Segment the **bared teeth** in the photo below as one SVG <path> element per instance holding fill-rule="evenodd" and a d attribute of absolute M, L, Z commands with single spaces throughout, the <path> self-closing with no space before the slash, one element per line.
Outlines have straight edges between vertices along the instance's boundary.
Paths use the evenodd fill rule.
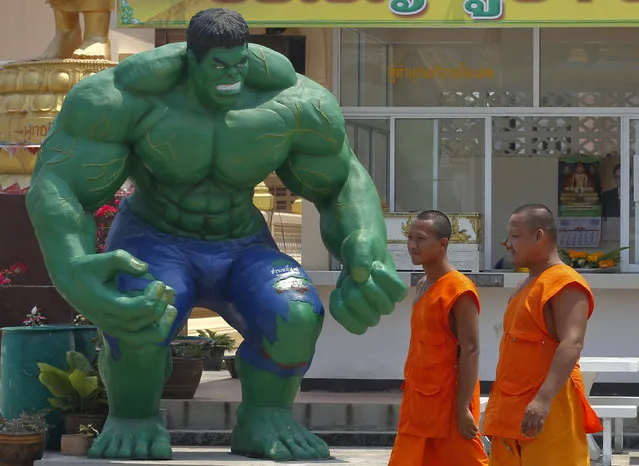
<path fill-rule="evenodd" d="M 241 86 L 241 82 L 236 82 L 238 83 L 230 84 L 217 85 L 217 90 L 224 91 L 235 91 L 240 90 Z"/>

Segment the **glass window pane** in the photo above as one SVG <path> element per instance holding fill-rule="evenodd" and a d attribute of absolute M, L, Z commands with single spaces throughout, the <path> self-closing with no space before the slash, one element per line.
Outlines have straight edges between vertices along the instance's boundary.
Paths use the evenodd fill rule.
<path fill-rule="evenodd" d="M 460 119 L 396 119 L 395 146 L 395 168 L 397 176 L 395 183 L 395 212 L 417 212 L 428 209 L 437 209 L 449 213 L 483 213 L 484 148 L 483 133 L 483 119 Z"/>
<path fill-rule="evenodd" d="M 459 270 L 476 271 L 484 268 L 484 241 L 482 237 L 484 205 L 484 119 L 455 118 L 451 119 L 397 119 L 395 129 L 395 165 L 397 176 L 395 182 L 395 213 L 417 212 L 430 209 L 437 209 L 447 214 L 451 220 L 452 234 L 448 251 L 450 260 Z M 414 270 L 409 261 L 401 259 L 398 263 L 402 270 Z M 390 245 L 395 251 L 398 245 Z"/>
<path fill-rule="evenodd" d="M 541 42 L 540 59 L 541 68 L 540 85 L 540 105 L 552 107 L 634 107 L 639 106 L 639 95 L 637 91 L 637 73 L 639 69 L 639 49 L 636 45 L 639 41 L 639 28 L 547 28 L 540 31 Z"/>
<path fill-rule="evenodd" d="M 358 106 L 359 79 L 359 70 L 358 59 L 359 47 L 359 33 L 346 29 L 341 31 L 341 55 L 340 78 L 340 102 L 342 106 Z"/>
<path fill-rule="evenodd" d="M 395 183 L 395 212 L 417 212 L 427 209 L 433 208 L 433 152 L 436 147 L 434 143 L 434 119 L 397 119 L 395 129 L 395 172 L 397 176 Z"/>
<path fill-rule="evenodd" d="M 389 185 L 389 120 L 385 119 L 357 120 L 347 119 L 346 124 L 348 137 L 351 145 L 359 161 L 366 169 L 369 173 L 377 189 L 382 205 L 388 207 Z"/>
<path fill-rule="evenodd" d="M 341 84 L 342 106 L 448 106 L 469 107 L 532 106 L 533 69 L 532 62 L 532 31 L 528 29 L 396 29 L 372 29 L 342 30 Z M 356 98 L 353 92 L 354 87 L 358 90 Z"/>
<path fill-rule="evenodd" d="M 635 177 L 635 167 L 639 160 L 639 120 L 632 119 L 630 122 L 630 154 L 629 163 L 630 167 L 628 175 L 629 197 L 629 211 L 622 212 L 620 208 L 621 174 L 620 166 L 616 165 L 612 168 L 611 173 L 610 185 L 608 189 L 608 196 L 604 191 L 604 202 L 609 204 L 608 211 L 618 214 L 629 217 L 629 244 L 619 244 L 624 247 L 629 247 L 629 263 L 636 268 L 639 264 L 639 219 L 636 215 L 637 208 L 639 205 L 639 190 L 638 181 Z"/>

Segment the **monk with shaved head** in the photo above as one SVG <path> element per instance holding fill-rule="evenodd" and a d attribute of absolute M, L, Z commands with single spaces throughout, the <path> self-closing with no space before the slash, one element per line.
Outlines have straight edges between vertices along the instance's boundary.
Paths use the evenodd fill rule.
<path fill-rule="evenodd" d="M 410 226 L 407 245 L 413 264 L 422 266 L 426 275 L 419 281 L 411 319 L 411 339 L 405 369 L 404 395 L 401 407 L 398 431 L 389 466 L 488 466 L 488 461 L 478 431 L 480 410 L 478 370 L 479 358 L 479 300 L 477 291 L 471 280 L 451 266 L 447 259 L 447 249 L 452 230 L 450 221 L 446 215 L 436 210 L 420 212 Z"/>
<path fill-rule="evenodd" d="M 521 283 L 508 304 L 503 322 L 503 332 L 496 375 L 484 417 L 483 434 L 491 438 L 490 466 L 586 466 L 590 464 L 586 434 L 602 431 L 601 422 L 587 401 L 578 360 L 583 347 L 587 324 L 594 308 L 594 299 L 588 284 L 575 270 L 562 262 L 557 251 L 557 229 L 553 215 L 546 206 L 534 204 L 519 207 L 509 219 L 506 246 L 511 255 L 515 266 L 529 268 L 529 276 Z"/>

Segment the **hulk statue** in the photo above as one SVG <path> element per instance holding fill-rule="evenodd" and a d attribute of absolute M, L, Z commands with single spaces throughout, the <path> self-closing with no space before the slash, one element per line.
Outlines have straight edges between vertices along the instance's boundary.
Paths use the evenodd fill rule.
<path fill-rule="evenodd" d="M 343 270 L 330 300 L 330 313 L 351 333 L 362 334 L 405 297 L 406 289 L 387 250 L 385 225 L 376 188 L 348 145 L 339 104 L 327 90 L 296 72 L 285 56 L 248 42 L 248 26 L 242 15 L 227 9 L 208 9 L 195 15 L 188 26 L 186 44 L 172 44 L 130 57 L 116 67 L 86 78 L 72 89 L 41 148 L 26 204 L 52 280 L 64 299 L 101 329 L 106 343 L 99 360 L 110 403 L 109 419 L 88 455 L 94 458 L 171 459 L 170 438 L 158 412 L 164 383 L 172 369 L 169 343 L 185 324 L 194 305 L 214 309 L 245 338 L 235 359 L 243 397 L 232 436 L 233 453 L 276 460 L 329 458 L 328 446 L 293 419 L 292 406 L 302 378 L 310 365 L 325 313 L 317 292 L 299 263 L 277 249 L 260 211 L 251 203 L 255 186 L 274 171 L 292 191 L 314 203 L 321 214 L 321 233 L 327 249 L 343 263 Z M 103 254 L 95 254 L 96 226 L 91 212 L 110 198 L 128 177 L 135 183 L 135 192 L 121 203 Z"/>

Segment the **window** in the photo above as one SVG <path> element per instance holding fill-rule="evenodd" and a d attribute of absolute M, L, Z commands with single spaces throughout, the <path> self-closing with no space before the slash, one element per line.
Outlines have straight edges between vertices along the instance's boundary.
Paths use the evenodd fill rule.
<path fill-rule="evenodd" d="M 533 73 L 532 42 L 532 29 L 394 29 L 342 30 L 341 53 L 341 105 L 346 106 L 442 106 L 472 107 L 532 106 Z"/>
<path fill-rule="evenodd" d="M 548 206 L 555 215 L 559 230 L 558 245 L 568 250 L 599 251 L 607 252 L 619 247 L 619 215 L 614 213 L 607 204 L 607 191 L 616 187 L 613 173 L 619 161 L 620 139 L 620 119 L 608 117 L 578 117 L 544 116 L 531 117 L 506 116 L 493 118 L 492 213 L 491 265 L 511 269 L 509 256 L 501 243 L 506 236 L 507 223 L 514 209 L 524 204 L 539 203 Z"/>
<path fill-rule="evenodd" d="M 347 120 L 346 124 L 348 137 L 352 147 L 358 159 L 370 175 L 377 189 L 384 210 L 388 210 L 389 204 L 389 121 L 385 119 L 381 120 L 369 119 L 371 120 Z"/>
<path fill-rule="evenodd" d="M 639 92 L 637 92 L 637 82 L 639 75 L 639 49 L 636 45 L 639 40 L 639 28 L 550 28 L 541 30 L 540 69 L 540 105 L 552 107 L 639 107 Z"/>
<path fill-rule="evenodd" d="M 433 208 L 449 213 L 483 213 L 484 171 L 484 119 L 397 119 L 395 133 L 395 168 L 397 175 L 395 181 L 395 212 L 416 212 Z"/>

